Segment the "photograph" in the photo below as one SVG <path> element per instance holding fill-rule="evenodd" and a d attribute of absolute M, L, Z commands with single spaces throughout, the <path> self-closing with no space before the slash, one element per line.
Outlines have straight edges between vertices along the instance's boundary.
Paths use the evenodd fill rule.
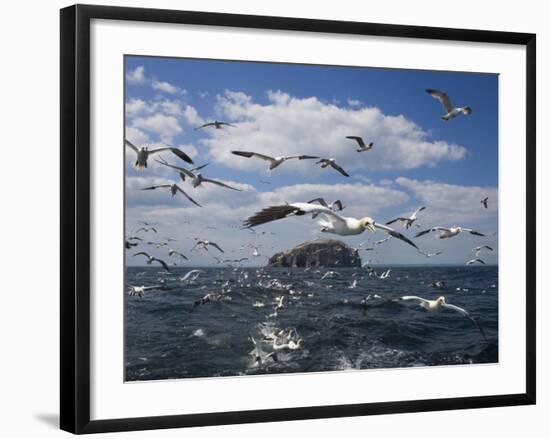
<path fill-rule="evenodd" d="M 125 158 L 124 227 L 125 267 L 124 312 L 124 378 L 126 382 L 162 380 L 423 367 L 466 367 L 499 362 L 498 213 L 499 75 L 495 73 L 392 69 L 373 66 L 316 65 L 229 60 L 124 55 L 124 138 L 117 147 Z"/>

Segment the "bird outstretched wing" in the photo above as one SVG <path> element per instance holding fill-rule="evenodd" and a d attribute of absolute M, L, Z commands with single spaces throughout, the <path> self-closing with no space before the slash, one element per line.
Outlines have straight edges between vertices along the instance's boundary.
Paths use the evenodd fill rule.
<path fill-rule="evenodd" d="M 436 99 L 439 100 L 447 112 L 451 112 L 454 108 L 452 103 L 448 95 L 444 92 L 438 90 L 430 89 L 426 89 L 426 92 Z"/>

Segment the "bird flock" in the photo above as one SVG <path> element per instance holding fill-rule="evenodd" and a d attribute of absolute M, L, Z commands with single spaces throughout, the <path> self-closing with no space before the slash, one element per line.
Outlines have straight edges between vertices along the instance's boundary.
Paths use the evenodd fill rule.
<path fill-rule="evenodd" d="M 400 216 L 383 222 L 366 215 L 358 218 L 342 215 L 347 206 L 339 199 L 328 203 L 320 196 L 306 202 L 302 201 L 290 202 L 265 207 L 243 220 L 240 228 L 255 234 L 275 234 L 268 230 L 257 230 L 259 226 L 291 217 L 309 218 L 316 222 L 319 232 L 345 236 L 359 235 L 366 231 L 373 233 L 381 232 L 387 236 L 368 245 L 366 241 L 357 247 L 356 251 L 371 251 L 391 239 L 399 241 L 426 258 L 438 257 L 443 251 L 429 252 L 421 250 L 415 240 L 432 232 L 437 239 L 450 239 L 464 233 L 483 238 L 485 234 L 470 228 L 459 226 L 432 226 L 419 231 L 413 236 L 405 236 L 414 227 L 420 230 L 419 217 L 424 224 L 429 218 L 429 206 L 420 206 L 408 216 Z M 125 138 L 125 145 L 136 154 L 134 165 L 137 170 L 145 171 L 152 156 L 155 162 L 173 171 L 176 176 L 173 181 L 142 187 L 143 192 L 166 188 L 172 197 L 181 194 L 194 206 L 201 208 L 200 199 L 195 201 L 194 189 L 207 184 L 237 192 L 242 190 L 216 178 L 205 177 L 201 172 L 209 163 L 196 166 L 190 156 L 179 148 L 167 147 L 150 149 L 146 146 L 138 147 Z M 144 244 L 166 250 L 166 258 L 156 257 L 145 250 L 135 251 L 131 257 L 142 258 L 147 265 L 155 264 L 167 272 L 180 261 L 187 261 L 194 252 L 208 252 L 218 264 L 239 265 L 246 261 L 261 257 L 260 245 L 244 246 L 240 249 L 249 252 L 248 257 L 221 257 L 225 252 L 221 245 L 201 237 L 193 237 L 194 245 L 186 253 L 176 248 L 177 239 L 169 237 L 159 241 L 145 239 L 145 235 L 158 234 L 160 226 L 144 221 L 141 226 L 125 238 L 125 249 L 130 250 Z M 260 340 L 250 334 L 249 338 L 253 348 L 250 354 L 258 365 L 277 360 L 277 352 L 282 351 L 292 351 L 300 349 L 305 343 L 294 328 L 283 329 L 263 327 Z M 251 151 L 231 150 L 235 159 L 259 160 L 267 163 L 267 172 L 271 172 L 290 160 L 311 162 L 323 169 L 334 171 L 346 178 L 351 176 L 334 158 L 300 154 L 273 156 Z M 433 300 L 410 295 L 403 295 L 397 300 L 415 302 L 428 311 L 452 310 L 471 320 L 486 340 L 485 334 L 475 319 L 465 309 L 448 303 L 443 295 Z M 472 109 L 468 106 L 455 107 L 445 92 L 427 88 L 427 93 L 441 103 L 445 112 L 441 117 L 445 122 L 462 115 L 471 115 Z M 368 152 L 375 148 L 376 139 L 366 141 L 360 136 L 351 133 L 344 137 L 356 147 L 355 152 L 362 157 L 368 157 Z M 160 291 L 169 289 L 165 283 L 160 282 L 153 285 L 130 286 L 129 295 L 141 297 L 149 291 Z M 495 251 L 491 246 L 481 244 L 472 249 L 473 258 L 465 262 L 466 266 L 485 263 L 481 257 L 483 253 Z M 239 129 L 237 124 L 215 120 L 196 127 L 195 130 L 214 129 Z M 196 300 L 194 306 L 203 305 L 213 301 L 223 300 L 227 296 L 223 293 L 209 293 Z M 369 276 L 382 280 L 390 278 L 391 268 L 379 274 L 367 262 L 363 265 Z M 284 307 L 285 295 L 280 295 L 275 301 L 271 317 L 275 317 Z M 192 270 L 179 280 L 183 283 L 194 282 L 202 271 Z M 186 167 L 181 163 L 170 163 L 160 153 L 170 154 L 193 167 Z M 322 275 L 321 280 L 337 277 L 337 272 L 328 271 Z M 490 201 L 488 196 L 480 200 L 483 209 L 487 209 Z M 403 233 L 390 226 L 398 223 L 402 225 Z M 269 341 L 270 353 L 264 351 L 265 341 Z M 348 288 L 357 288 L 357 279 Z M 255 302 L 254 307 L 264 307 L 263 303 Z M 183 183 L 190 185 L 190 190 L 184 189 Z M 272 184 L 268 181 L 259 180 L 264 184 Z M 365 298 L 366 303 L 373 298 Z"/>

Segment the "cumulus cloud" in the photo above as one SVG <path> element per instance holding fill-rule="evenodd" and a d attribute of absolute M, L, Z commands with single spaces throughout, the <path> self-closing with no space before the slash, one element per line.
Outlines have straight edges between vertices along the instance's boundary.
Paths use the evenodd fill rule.
<path fill-rule="evenodd" d="M 490 219 L 494 220 L 498 212 L 498 191 L 496 187 L 463 186 L 428 180 L 417 180 L 399 176 L 395 181 L 401 187 L 410 191 L 429 208 L 425 215 L 429 217 L 431 223 L 438 223 L 433 225 L 449 226 L 454 225 L 466 226 Z M 489 206 L 486 210 L 479 201 L 489 196 Z"/>
<path fill-rule="evenodd" d="M 166 115 L 161 113 L 157 113 L 150 116 L 136 117 L 132 122 L 132 127 L 140 129 L 148 132 L 157 134 L 163 142 L 170 143 L 174 137 L 183 131 L 176 117 L 171 115 Z"/>
<path fill-rule="evenodd" d="M 151 85 L 151 86 L 154 90 L 170 94 L 175 94 L 183 91 L 182 90 L 182 89 L 166 81 L 152 80 Z"/>
<path fill-rule="evenodd" d="M 138 66 L 133 70 L 131 70 L 126 73 L 126 80 L 131 84 L 142 84 L 146 83 L 145 70 L 143 66 Z"/>
<path fill-rule="evenodd" d="M 232 156 L 229 151 L 239 145 L 267 155 L 281 155 L 301 153 L 335 158 L 346 169 L 352 170 L 365 169 L 379 170 L 400 169 L 412 169 L 424 166 L 434 166 L 443 161 L 460 160 L 466 156 L 467 150 L 462 146 L 444 141 L 431 139 L 430 134 L 402 115 L 386 115 L 377 107 L 345 108 L 323 102 L 315 97 L 297 98 L 280 91 L 271 91 L 267 93 L 268 103 L 264 104 L 257 103 L 247 94 L 229 90 L 217 97 L 216 113 L 238 125 L 238 129 L 231 130 L 230 145 L 227 130 L 211 130 L 203 141 L 209 148 L 213 159 L 236 168 L 247 169 L 261 169 L 265 164 Z M 375 148 L 361 156 L 354 153 L 354 146 L 346 135 L 360 135 L 367 141 L 374 141 Z M 300 167 L 301 172 L 309 172 L 306 167 Z"/>

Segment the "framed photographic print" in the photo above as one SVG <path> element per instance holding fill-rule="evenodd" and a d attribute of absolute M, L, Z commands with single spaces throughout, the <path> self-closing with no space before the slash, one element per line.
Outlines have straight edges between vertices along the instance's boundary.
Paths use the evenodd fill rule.
<path fill-rule="evenodd" d="M 61 429 L 84 433 L 535 404 L 535 34 L 161 10 L 77 5 L 61 10 Z"/>

